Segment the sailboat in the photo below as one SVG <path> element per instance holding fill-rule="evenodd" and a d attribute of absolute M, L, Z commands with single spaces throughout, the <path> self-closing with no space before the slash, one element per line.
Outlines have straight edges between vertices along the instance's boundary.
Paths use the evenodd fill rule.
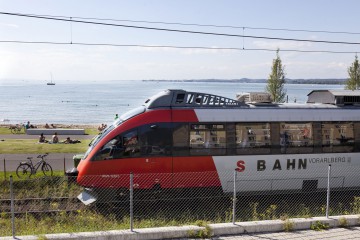
<path fill-rule="evenodd" d="M 51 73 L 51 81 L 46 83 L 48 84 L 46 85 L 55 85 L 55 82 L 53 82 L 53 78 Z"/>

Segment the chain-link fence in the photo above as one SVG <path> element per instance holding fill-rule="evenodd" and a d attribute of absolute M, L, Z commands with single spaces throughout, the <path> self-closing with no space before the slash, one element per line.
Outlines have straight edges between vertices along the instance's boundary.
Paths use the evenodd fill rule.
<path fill-rule="evenodd" d="M 229 223 L 233 222 L 292 218 L 354 214 L 360 214 L 360 184 L 359 173 L 360 167 L 344 168 L 325 165 L 320 169 L 314 170 L 272 169 L 275 173 L 246 174 L 238 171 L 218 172 L 152 174 L 139 174 L 88 176 L 78 179 L 85 187 L 78 185 L 77 179 L 62 176 L 44 177 L 36 176 L 21 180 L 16 176 L 1 181 L 0 202 L 0 236 L 23 235 L 39 235 L 48 233 L 97 231 L 184 225 L 202 225 L 210 223 Z"/>

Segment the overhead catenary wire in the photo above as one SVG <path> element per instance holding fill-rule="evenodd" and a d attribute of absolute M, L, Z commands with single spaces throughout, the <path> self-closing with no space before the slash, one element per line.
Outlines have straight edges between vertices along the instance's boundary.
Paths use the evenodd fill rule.
<path fill-rule="evenodd" d="M 274 52 L 278 51 L 277 49 L 261 48 L 247 48 L 225 47 L 215 47 L 193 46 L 186 46 L 164 45 L 151 45 L 129 44 L 124 44 L 102 43 L 96 43 L 76 42 L 70 41 L 72 42 L 65 42 L 43 41 L 29 41 L 7 40 L 0 40 L 0 43 L 8 43 L 31 44 L 38 44 L 61 45 L 72 45 L 95 46 L 100 46 L 123 47 L 130 47 L 153 48 L 162 48 L 185 49 L 189 49 L 212 50 L 218 50 L 241 51 L 269 51 Z M 357 54 L 357 51 L 342 51 L 320 50 L 309 50 L 287 49 L 282 49 L 281 52 L 292 52 L 315 53 L 324 53 L 347 54 Z"/>
<path fill-rule="evenodd" d="M 16 13 L 0 12 L 0 14 L 8 15 L 25 17 L 42 19 L 58 21 L 73 22 L 77 23 L 90 24 L 109 26 L 118 27 L 131 28 L 147 30 L 163 31 L 172 32 L 192 34 L 197 34 L 218 36 L 231 37 L 250 38 L 254 39 L 277 40 L 286 41 L 303 42 L 320 43 L 333 44 L 356 45 L 360 45 L 360 42 L 337 41 L 321 40 L 302 39 L 296 38 L 292 38 L 272 37 L 264 36 L 248 35 L 238 34 L 220 33 L 212 32 L 196 31 L 175 29 L 165 28 L 148 27 L 142 26 L 130 25 L 110 23 L 96 22 L 62 18 L 41 16 L 37 15 L 33 15 Z"/>
<path fill-rule="evenodd" d="M 337 34 L 360 35 L 360 32 L 340 31 L 318 30 L 301 29 L 281 28 L 260 27 L 246 26 L 224 25 L 207 24 L 189 23 L 174 22 L 154 21 L 124 19 L 105 18 L 85 17 L 74 16 L 70 17 L 68 16 L 54 15 L 34 14 L 28 13 L 22 13 L 22 14 L 34 16 L 52 17 L 59 18 L 70 18 L 74 19 L 93 20 L 102 21 L 125 22 L 140 23 L 153 24 L 174 25 L 185 26 L 208 27 L 220 28 L 245 29 L 261 30 L 276 31 L 300 32 L 317 33 Z M 15 14 L 20 14 L 19 12 Z"/>

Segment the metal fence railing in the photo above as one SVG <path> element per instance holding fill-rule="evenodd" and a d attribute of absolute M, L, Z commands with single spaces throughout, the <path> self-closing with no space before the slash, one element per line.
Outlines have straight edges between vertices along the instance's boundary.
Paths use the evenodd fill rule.
<path fill-rule="evenodd" d="M 360 214 L 360 184 L 358 176 L 360 167 L 343 168 L 336 166 L 324 165 L 323 169 L 302 171 L 290 170 L 279 171 L 274 174 L 265 173 L 257 175 L 234 171 L 224 172 L 136 174 L 89 176 L 78 179 L 61 176 L 44 177 L 38 176 L 22 179 L 12 176 L 0 182 L 0 236 L 40 235 L 50 233 L 99 231 L 169 226 L 190 225 L 201 225 L 213 223 L 230 223 L 259 220 L 286 219 L 301 217 L 306 217 Z M 80 186 L 78 181 L 85 186 Z"/>

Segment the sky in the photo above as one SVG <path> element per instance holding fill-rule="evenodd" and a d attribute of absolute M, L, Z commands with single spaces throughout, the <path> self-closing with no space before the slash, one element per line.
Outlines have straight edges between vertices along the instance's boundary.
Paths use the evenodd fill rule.
<path fill-rule="evenodd" d="M 52 77 L 55 82 L 70 81 L 145 80 L 227 79 L 238 79 L 243 78 L 264 79 L 268 78 L 277 48 L 285 69 L 286 77 L 291 79 L 348 78 L 347 68 L 354 62 L 356 54 L 360 49 L 360 39 L 359 18 L 360 0 L 304 0 L 300 1 L 290 0 L 154 0 L 61 0 L 0 0 L 0 83 L 18 80 L 24 80 L 32 82 L 46 82 Z M 10 15 L 3 13 L 15 13 L 48 16 L 70 20 L 123 25 L 114 26 L 44 19 Z M 204 34 L 137 28 L 140 27 L 177 30 L 217 34 Z M 343 42 L 337 44 L 323 42 Z"/>

